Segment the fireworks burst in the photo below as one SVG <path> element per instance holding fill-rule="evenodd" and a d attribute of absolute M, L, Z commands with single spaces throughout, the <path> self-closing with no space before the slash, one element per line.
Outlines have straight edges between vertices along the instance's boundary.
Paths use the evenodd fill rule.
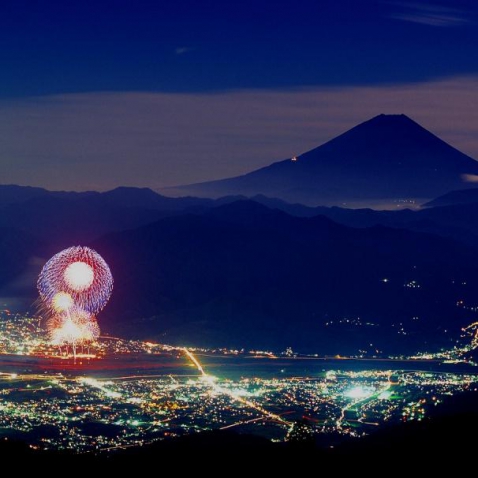
<path fill-rule="evenodd" d="M 61 346 L 69 344 L 75 346 L 81 345 L 82 346 L 87 345 L 97 340 L 100 334 L 100 330 L 96 318 L 81 310 L 72 310 L 69 315 L 54 315 L 47 320 L 47 328 L 52 344 Z"/>
<path fill-rule="evenodd" d="M 51 306 L 56 312 L 64 312 L 72 308 L 74 304 L 73 299 L 69 293 L 62 292 L 58 292 L 53 296 Z"/>
<path fill-rule="evenodd" d="M 90 248 L 78 246 L 74 246 L 57 253 L 46 263 L 41 272 L 38 281 L 38 290 L 43 301 L 52 307 L 55 296 L 60 293 L 69 294 L 75 305 L 92 314 L 96 314 L 102 310 L 111 296 L 113 285 L 113 279 L 109 267 L 100 255 Z"/>
<path fill-rule="evenodd" d="M 49 316 L 46 324 L 50 339 L 53 344 L 60 346 L 72 346 L 75 355 L 77 345 L 88 345 L 99 337 L 100 331 L 95 315 L 103 309 L 112 293 L 113 279 L 109 267 L 100 255 L 88 247 L 75 246 L 64 250 L 54 256 L 46 263 L 41 272 L 38 281 L 38 288 L 43 305 Z"/>

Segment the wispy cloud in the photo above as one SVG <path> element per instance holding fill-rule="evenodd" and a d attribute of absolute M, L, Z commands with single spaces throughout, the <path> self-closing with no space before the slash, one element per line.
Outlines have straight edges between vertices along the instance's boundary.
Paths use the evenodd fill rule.
<path fill-rule="evenodd" d="M 191 47 L 182 46 L 180 47 L 176 47 L 175 50 L 174 49 L 176 55 L 182 55 L 191 52 L 195 50 L 195 48 Z"/>
<path fill-rule="evenodd" d="M 361 122 L 381 113 L 405 113 L 449 143 L 478 159 L 478 77 L 464 77 L 425 83 L 375 87 L 317 88 L 294 90 L 252 90 L 223 92 L 215 94 L 117 93 L 74 94 L 0 102 L 0 182 L 44 186 L 54 189 L 109 189 L 122 184 L 158 188 L 222 178 L 245 173 L 276 161 L 292 157 L 315 147 Z"/>
<path fill-rule="evenodd" d="M 459 26 L 470 22 L 469 16 L 467 11 L 429 3 L 392 2 L 391 4 L 397 7 L 398 11 L 391 14 L 390 17 L 399 20 L 437 27 L 450 27 Z"/>

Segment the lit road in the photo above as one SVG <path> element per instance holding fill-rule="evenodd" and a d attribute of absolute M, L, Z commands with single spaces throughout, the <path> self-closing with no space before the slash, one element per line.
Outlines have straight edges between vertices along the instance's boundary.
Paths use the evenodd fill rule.
<path fill-rule="evenodd" d="M 205 380 L 216 393 L 224 394 L 236 401 L 247 407 L 249 407 L 259 412 L 268 419 L 281 423 L 287 426 L 292 426 L 291 422 L 286 421 L 280 416 L 264 409 L 264 408 L 249 400 L 248 400 L 229 390 L 225 389 L 217 384 L 217 378 L 207 374 L 203 367 L 194 355 L 186 348 L 182 349 L 186 355 L 197 368 Z"/>

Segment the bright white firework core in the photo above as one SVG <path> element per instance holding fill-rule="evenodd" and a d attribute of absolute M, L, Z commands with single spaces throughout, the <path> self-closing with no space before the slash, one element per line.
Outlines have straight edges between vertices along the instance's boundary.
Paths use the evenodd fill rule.
<path fill-rule="evenodd" d="M 52 300 L 52 304 L 54 309 L 58 312 L 66 311 L 70 309 L 73 305 L 73 300 L 70 294 L 69 294 L 65 292 L 59 292 L 57 293 L 56 293 Z"/>
<path fill-rule="evenodd" d="M 76 291 L 82 291 L 88 289 L 92 285 L 94 278 L 94 272 L 92 267 L 86 263 L 81 261 L 77 261 L 72 263 L 67 266 L 64 272 L 64 278 L 66 282 L 70 288 Z"/>

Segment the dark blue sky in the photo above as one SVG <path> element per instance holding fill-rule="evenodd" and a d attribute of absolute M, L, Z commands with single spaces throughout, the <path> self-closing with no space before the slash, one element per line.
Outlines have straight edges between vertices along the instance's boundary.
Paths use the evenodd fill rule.
<path fill-rule="evenodd" d="M 212 1 L 184 0 L 170 1 L 37 1 L 5 0 L 0 3 L 0 93 L 2 97 L 40 95 L 65 92 L 120 91 L 199 92 L 244 88 L 275 88 L 323 85 L 359 85 L 421 81 L 443 77 L 476 73 L 478 69 L 478 5 L 476 1 L 413 1 L 346 0 Z"/>
<path fill-rule="evenodd" d="M 146 186 L 152 189 L 235 176 L 306 151 L 380 113 L 405 113 L 467 154 L 478 159 L 478 1 L 330 0 L 227 1 L 183 0 L 126 1 L 118 0 L 1 0 L 0 5 L 0 173 L 1 182 L 47 187 L 51 189 L 103 190 L 122 185 Z"/>

